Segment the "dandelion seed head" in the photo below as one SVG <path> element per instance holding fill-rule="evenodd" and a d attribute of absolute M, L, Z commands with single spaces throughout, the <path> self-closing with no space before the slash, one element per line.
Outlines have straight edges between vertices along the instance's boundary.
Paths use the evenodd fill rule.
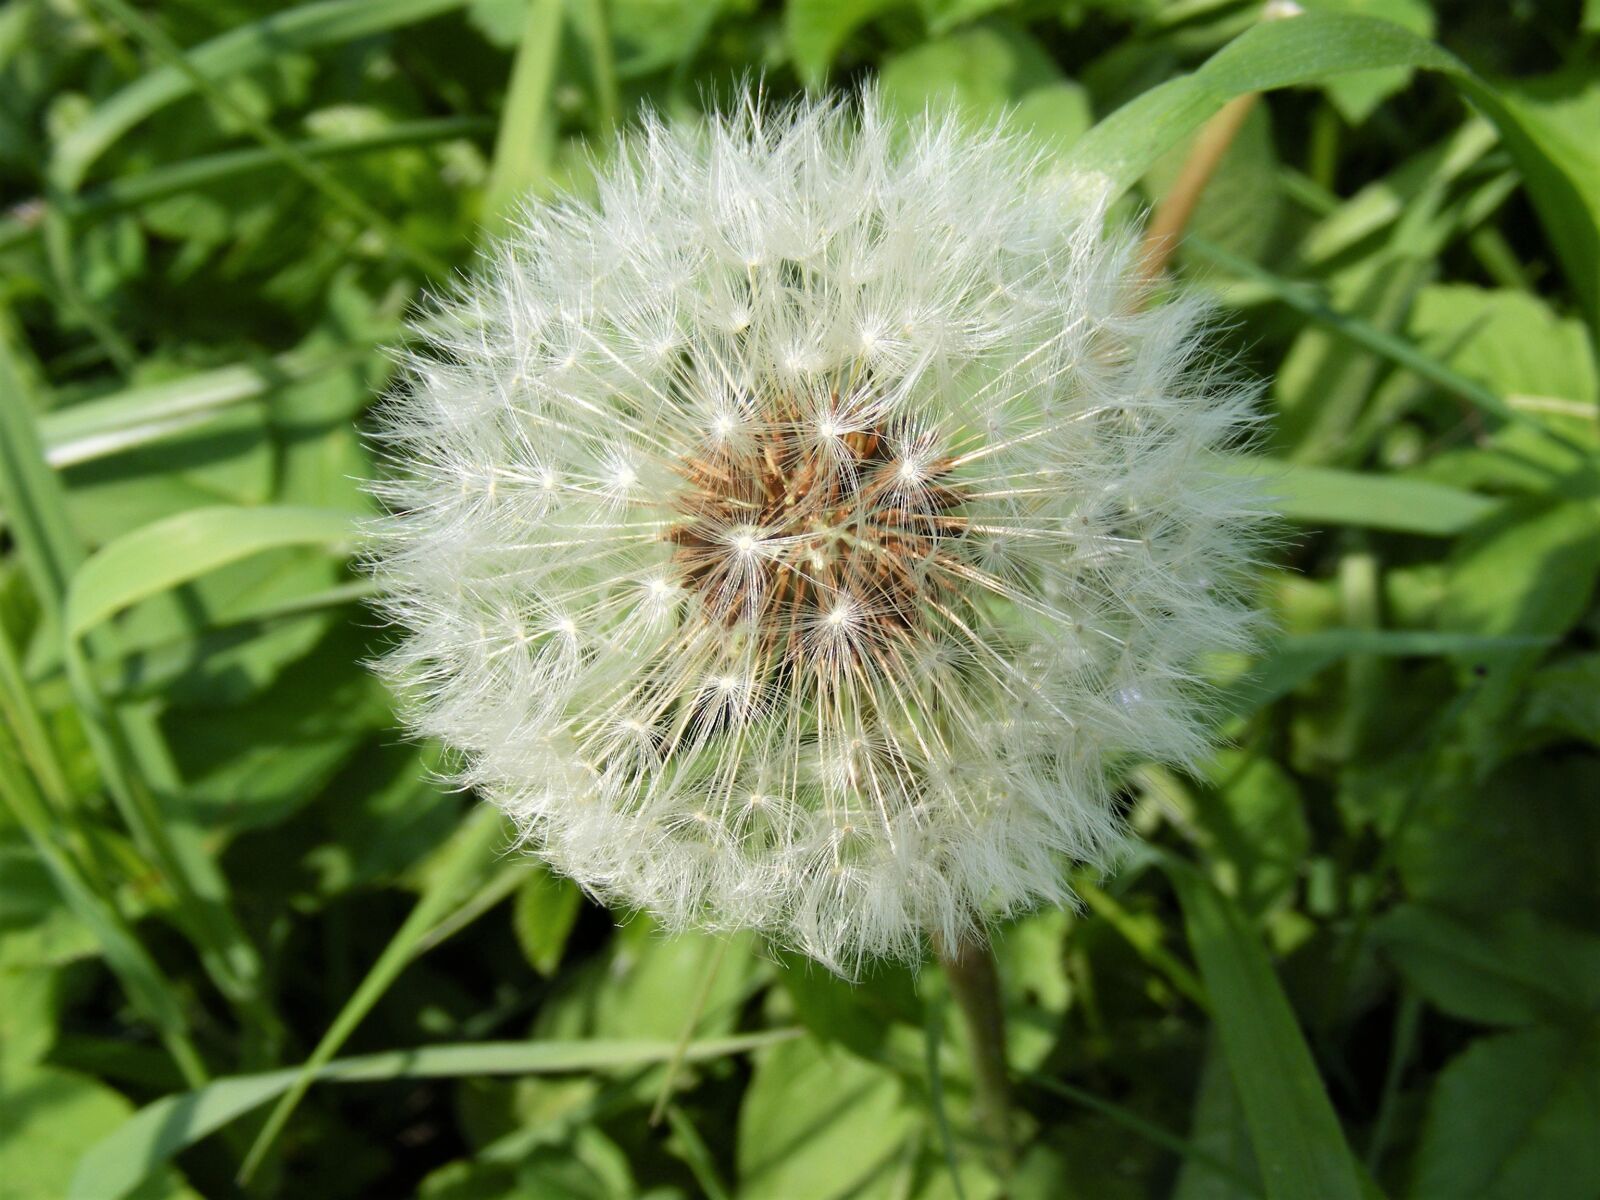
<path fill-rule="evenodd" d="M 413 728 L 458 750 L 464 779 L 512 815 L 530 848 L 602 898 L 648 909 L 669 926 L 753 927 L 848 974 L 872 956 L 914 956 L 929 933 L 952 939 L 1002 914 L 1067 898 L 1066 863 L 1110 864 L 1122 836 L 1107 776 L 1132 757 L 1184 763 L 1206 748 L 1196 656 L 1249 645 L 1251 622 L 1241 596 L 1260 521 L 1252 484 L 1212 464 L 1250 428 L 1252 397 L 1203 353 L 1204 306 L 1184 296 L 1146 307 L 1129 232 L 1109 226 L 1098 183 L 1050 171 L 1020 142 L 935 116 L 896 126 L 868 93 L 856 102 L 760 106 L 683 130 L 648 121 L 599 172 L 595 200 L 529 209 L 517 234 L 426 321 L 425 343 L 381 418 L 392 476 L 374 487 L 390 508 L 372 562 L 399 637 L 384 662 Z"/>

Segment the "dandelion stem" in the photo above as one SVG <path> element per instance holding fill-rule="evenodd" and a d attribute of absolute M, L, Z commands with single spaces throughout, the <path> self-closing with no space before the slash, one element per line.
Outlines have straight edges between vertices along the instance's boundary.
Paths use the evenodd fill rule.
<path fill-rule="evenodd" d="M 1001 1169 L 1009 1171 L 1014 1155 L 1007 1069 L 1005 1017 L 999 982 L 998 967 L 989 941 L 968 934 L 951 946 L 935 936 L 935 949 L 953 996 L 967 1024 L 973 1059 L 975 1093 L 973 1115 L 980 1132 L 990 1141 Z"/>

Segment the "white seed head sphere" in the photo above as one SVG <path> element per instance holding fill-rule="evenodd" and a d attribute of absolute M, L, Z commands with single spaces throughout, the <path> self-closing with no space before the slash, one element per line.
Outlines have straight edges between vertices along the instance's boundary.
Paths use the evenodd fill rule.
<path fill-rule="evenodd" d="M 872 956 L 916 954 L 925 934 L 953 939 L 996 914 L 1067 898 L 1065 862 L 1105 863 L 1120 835 L 1107 769 L 1127 757 L 1186 762 L 1206 747 L 1193 670 L 1197 653 L 1245 645 L 1251 620 L 1238 595 L 1260 515 L 1252 484 L 1217 470 L 1212 456 L 1249 426 L 1250 395 L 1201 353 L 1203 307 L 1187 298 L 1144 307 L 1130 234 L 1108 230 L 1099 188 L 1052 173 L 1018 140 L 937 118 L 892 123 L 869 94 L 855 103 L 744 110 L 685 131 L 649 122 L 600 170 L 595 200 L 538 207 L 481 273 L 428 319 L 425 343 L 381 419 L 394 473 L 379 489 L 391 511 L 374 555 L 388 613 L 405 633 L 385 660 L 415 730 L 457 750 L 463 778 L 505 809 L 540 856 L 600 897 L 649 910 L 669 926 L 754 927 L 847 973 Z"/>

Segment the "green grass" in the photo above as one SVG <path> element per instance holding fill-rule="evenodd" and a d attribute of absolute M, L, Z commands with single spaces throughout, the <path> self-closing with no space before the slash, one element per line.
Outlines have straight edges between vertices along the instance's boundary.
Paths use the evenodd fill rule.
<path fill-rule="evenodd" d="M 1306 3 L 1307 17 L 1261 24 L 1257 6 L 1221 0 L 784 0 L 321 0 L 304 4 L 15 0 L 0 12 L 0 1089 L 0 1193 L 28 1199 L 309 1194 L 321 1197 L 996 1197 L 976 1129 L 965 1032 L 935 973 L 884 968 L 853 986 L 741 937 L 725 948 L 600 911 L 506 845 L 494 816 L 434 782 L 440 752 L 400 740 L 390 698 L 363 665 L 381 640 L 348 557 L 372 466 L 359 430 L 389 382 L 405 311 L 466 267 L 517 195 L 586 189 L 589 159 L 646 107 L 685 117 L 758 73 L 775 96 L 880 78 L 891 107 L 948 101 L 1031 130 L 1063 163 L 1104 173 L 1131 219 L 1163 196 L 1196 129 L 1234 94 L 1267 89 L 1201 200 L 1175 273 L 1216 297 L 1222 347 L 1267 386 L 1265 449 L 1285 523 L 1261 596 L 1281 631 L 1256 662 L 1216 662 L 1228 746 L 1191 774 L 1131 766 L 1125 796 L 1146 848 L 1109 880 L 1084 880 L 1082 912 L 1032 915 L 999 934 L 1022 1141 L 1013 1198 L 1593 1200 L 1600 1061 L 1600 396 L 1600 4 Z"/>

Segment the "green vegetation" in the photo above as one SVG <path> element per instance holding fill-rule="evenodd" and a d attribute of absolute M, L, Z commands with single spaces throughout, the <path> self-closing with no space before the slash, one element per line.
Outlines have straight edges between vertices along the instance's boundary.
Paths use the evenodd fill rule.
<path fill-rule="evenodd" d="M 1041 912 L 999 932 L 1020 1143 L 1010 1197 L 1202 1200 L 1594 1200 L 1600 1184 L 1600 425 L 1600 4 L 1319 0 L 1285 21 L 1231 0 L 334 0 L 279 7 L 263 0 L 13 0 L 0 14 L 0 1196 L 45 1200 L 296 1194 L 323 1197 L 994 1198 L 1001 1188 L 976 1143 L 967 1037 L 940 972 L 883 968 L 855 986 L 745 939 L 673 938 L 604 912 L 507 846 L 496 815 L 437 783 L 438 750 L 400 739 L 387 693 L 363 665 L 382 641 L 349 558 L 370 503 L 363 413 L 389 384 L 407 310 L 465 268 L 518 194 L 584 190 L 589 161 L 646 105 L 685 118 L 756 75 L 773 96 L 879 79 L 893 107 L 953 102 L 978 120 L 1007 119 L 1063 162 L 1113 179 L 1129 219 L 1167 195 L 1198 129 L 1233 97 L 1262 90 L 1198 203 L 1172 272 L 1216 297 L 1224 349 L 1268 385 L 1264 442 L 1286 524 L 1264 587 L 1278 630 L 1258 661 L 1216 663 L 1229 746 L 1191 776 L 1135 767 L 1125 797 L 1146 847 L 1110 880 L 1083 879 L 1081 913 Z"/>

